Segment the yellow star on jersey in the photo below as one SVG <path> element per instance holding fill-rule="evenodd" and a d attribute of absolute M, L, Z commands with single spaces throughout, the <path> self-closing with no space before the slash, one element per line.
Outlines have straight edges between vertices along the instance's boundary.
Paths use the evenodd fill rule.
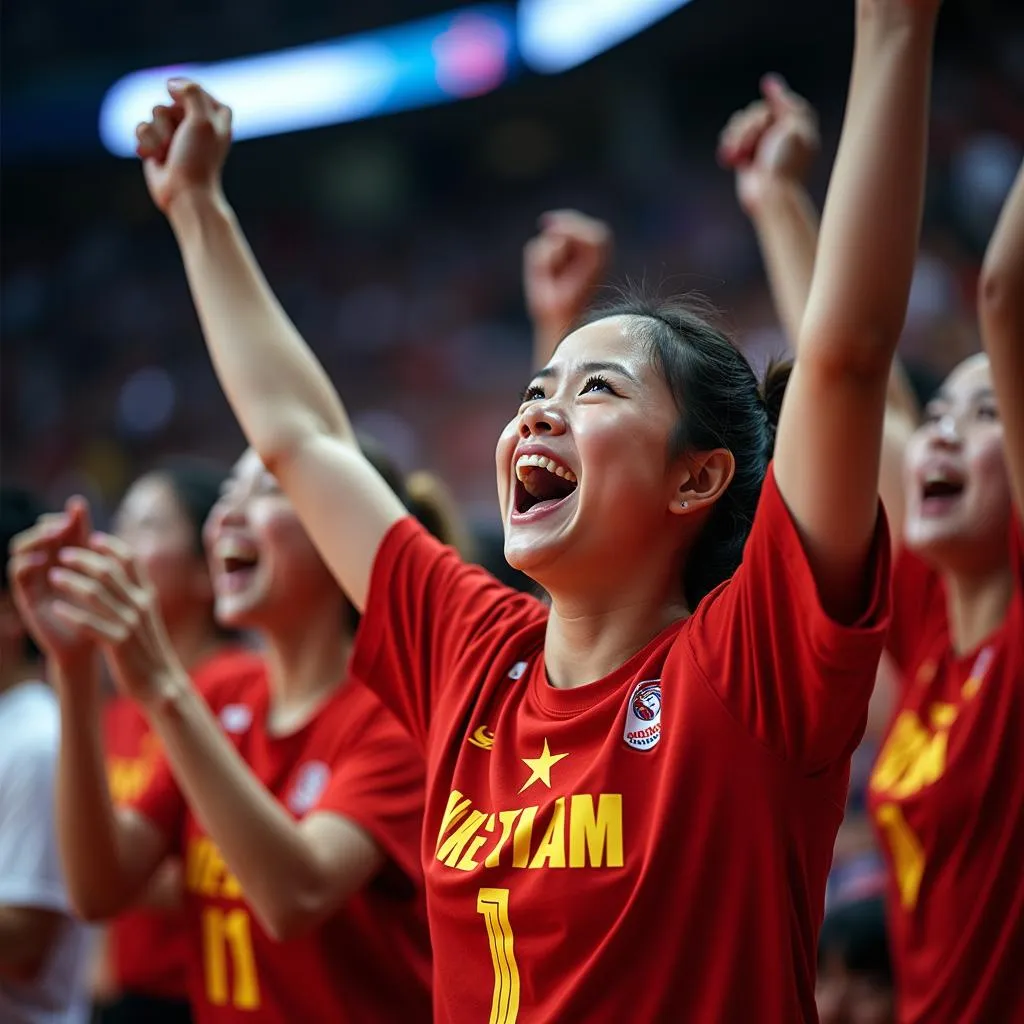
<path fill-rule="evenodd" d="M 548 741 L 545 737 L 542 753 L 537 758 L 522 758 L 523 761 L 531 771 L 531 775 L 518 792 L 522 793 L 538 780 L 550 789 L 551 785 L 550 775 L 552 767 L 561 760 L 568 756 L 568 753 L 554 754 L 550 752 Z"/>

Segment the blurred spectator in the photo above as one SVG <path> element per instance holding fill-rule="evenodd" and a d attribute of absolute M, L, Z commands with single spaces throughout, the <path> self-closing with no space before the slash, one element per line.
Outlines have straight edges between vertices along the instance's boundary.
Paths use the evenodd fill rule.
<path fill-rule="evenodd" d="M 6 572 L 0 579 L 0 830 L 0 1020 L 5 1024 L 83 1024 L 88 1011 L 85 981 L 88 929 L 72 917 L 60 869 L 53 818 L 55 768 L 59 741 L 59 710 L 56 696 L 42 679 L 42 665 L 37 650 L 28 637 L 6 586 Z M 6 486 L 0 489 L 0 544 L 5 553 L 13 536 L 34 525 L 42 509 L 29 494 Z"/>

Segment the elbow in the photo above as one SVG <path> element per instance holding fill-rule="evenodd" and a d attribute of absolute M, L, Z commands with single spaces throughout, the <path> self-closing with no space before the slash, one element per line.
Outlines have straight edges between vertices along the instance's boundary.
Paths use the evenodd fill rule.
<path fill-rule="evenodd" d="M 303 937 L 327 916 L 330 910 L 320 902 L 312 899 L 287 898 L 279 901 L 277 905 L 267 908 L 267 912 L 260 915 L 265 929 L 272 939 L 277 942 L 286 942 Z"/>
<path fill-rule="evenodd" d="M 327 878 L 310 879 L 305 885 L 295 884 L 288 890 L 280 886 L 270 893 L 262 908 L 257 908 L 255 899 L 250 898 L 266 931 L 275 941 L 285 942 L 302 937 L 339 909 L 348 897 L 349 891 L 341 891 Z"/>
<path fill-rule="evenodd" d="M 131 900 L 119 892 L 115 892 L 95 886 L 76 886 L 68 879 L 68 896 L 71 910 L 76 918 L 89 924 L 99 924 L 114 918 L 130 905 Z"/>

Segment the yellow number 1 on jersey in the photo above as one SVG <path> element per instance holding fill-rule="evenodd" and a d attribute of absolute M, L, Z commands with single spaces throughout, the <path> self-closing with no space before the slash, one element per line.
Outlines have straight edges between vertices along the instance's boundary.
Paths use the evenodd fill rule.
<path fill-rule="evenodd" d="M 481 888 L 478 893 L 477 912 L 484 916 L 489 942 L 495 978 L 489 1024 L 515 1024 L 518 1015 L 520 992 L 520 979 L 513 946 L 513 935 L 508 913 L 509 889 Z"/>

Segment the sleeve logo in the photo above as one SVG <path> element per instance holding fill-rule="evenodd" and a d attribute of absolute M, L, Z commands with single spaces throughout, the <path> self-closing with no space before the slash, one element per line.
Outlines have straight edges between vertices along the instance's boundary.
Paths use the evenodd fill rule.
<path fill-rule="evenodd" d="M 662 703 L 660 679 L 643 681 L 636 686 L 627 705 L 624 738 L 627 745 L 638 750 L 650 750 L 659 742 L 661 734 L 661 721 Z"/>
<path fill-rule="evenodd" d="M 252 710 L 244 704 L 230 704 L 223 707 L 220 712 L 220 719 L 223 729 L 230 734 L 238 735 L 247 731 L 252 723 Z"/>
<path fill-rule="evenodd" d="M 287 800 L 288 807 L 297 815 L 302 815 L 310 811 L 315 807 L 326 787 L 331 775 L 329 766 L 321 761 L 310 761 L 301 766 Z"/>

